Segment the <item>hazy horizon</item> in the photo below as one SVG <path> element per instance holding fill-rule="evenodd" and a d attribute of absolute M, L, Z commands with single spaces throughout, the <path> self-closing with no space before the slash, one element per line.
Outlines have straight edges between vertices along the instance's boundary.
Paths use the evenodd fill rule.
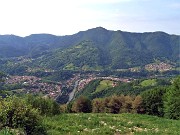
<path fill-rule="evenodd" d="M 28 35 L 23 35 L 9 34 L 0 34 L 0 36 L 2 36 L 6 35 L 4 36 L 8 35 L 12 35 L 22 37 L 27 37 L 31 35 L 35 35 L 38 34 L 36 35 L 40 34 L 44 34 L 58 36 L 67 36 L 77 34 L 79 32 L 81 32 L 96 28 L 100 27 L 102 26 L 98 26 L 98 27 L 91 28 L 84 30 L 78 31 L 74 33 L 70 34 L 60 35 L 49 33 L 31 33 Z M 164 31 L 151 31 L 141 32 L 137 32 L 125 31 L 119 30 L 123 32 L 138 33 L 149 33 L 153 32 L 151 33 L 156 32 L 162 32 L 166 33 L 170 35 L 175 35 L 180 36 L 180 34 L 174 34 L 168 33 Z M 110 30 L 103 27 L 101 27 L 109 31 L 120 31 L 118 30 Z"/>

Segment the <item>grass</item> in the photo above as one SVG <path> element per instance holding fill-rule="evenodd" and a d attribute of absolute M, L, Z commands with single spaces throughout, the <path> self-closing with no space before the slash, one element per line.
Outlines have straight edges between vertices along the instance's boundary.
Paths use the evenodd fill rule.
<path fill-rule="evenodd" d="M 175 70 L 180 71 L 180 67 L 176 67 Z"/>
<path fill-rule="evenodd" d="M 142 87 L 143 85 L 143 87 L 150 86 L 155 86 L 157 84 L 156 79 L 147 79 L 149 80 L 145 80 L 140 83 Z"/>
<path fill-rule="evenodd" d="M 95 92 L 99 92 L 112 87 L 112 85 L 113 81 L 109 80 L 102 80 L 98 86 L 97 87 L 95 91 Z"/>
<path fill-rule="evenodd" d="M 24 135 L 24 133 L 21 129 L 17 129 L 7 128 L 7 127 L 1 130 L 0 131 L 0 135 Z"/>
<path fill-rule="evenodd" d="M 46 126 L 48 130 L 48 134 L 51 135 L 61 135 L 59 134 L 68 135 L 132 135 L 130 134 L 139 135 L 171 135 L 178 135 L 180 130 L 180 121 L 161 118 L 153 116 L 144 115 L 132 114 L 96 114 L 90 113 L 92 114 L 85 114 L 81 113 L 79 114 L 62 114 L 57 116 L 51 117 L 47 117 L 44 119 L 44 123 Z"/>

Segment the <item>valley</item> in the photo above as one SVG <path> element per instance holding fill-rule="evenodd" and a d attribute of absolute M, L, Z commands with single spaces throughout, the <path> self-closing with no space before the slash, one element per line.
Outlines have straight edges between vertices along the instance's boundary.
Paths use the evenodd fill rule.
<path fill-rule="evenodd" d="M 172 35 L 162 32 L 156 32 L 134 33 L 117 30 L 117 31 L 108 30 L 101 27 L 97 27 L 71 35 L 63 36 L 57 36 L 49 34 L 33 34 L 25 37 L 21 37 L 13 35 L 0 35 L 0 134 L 5 135 L 16 134 L 29 135 L 40 134 L 44 135 L 73 134 L 112 134 L 116 135 L 125 134 L 179 134 L 180 104 L 179 90 L 180 86 L 180 56 L 179 47 L 180 35 Z"/>
<path fill-rule="evenodd" d="M 130 79 L 117 78 L 113 77 L 97 77 L 96 74 L 92 73 L 93 74 L 89 73 L 85 74 L 76 73 L 70 78 L 66 80 L 61 81 L 57 81 L 45 80 L 45 79 L 34 76 L 7 76 L 4 81 L 4 85 L 1 88 L 1 90 L 5 89 L 7 93 L 22 94 L 33 94 L 37 95 L 42 94 L 40 95 L 46 96 L 52 98 L 56 100 L 62 97 L 62 96 L 66 96 L 66 101 L 68 98 L 68 102 L 70 102 L 74 97 L 75 93 L 77 93 L 80 91 L 93 80 L 100 80 L 98 79 L 105 80 L 111 80 L 111 87 L 115 87 L 117 82 L 130 82 Z M 9 90 L 9 91 L 6 90 L 10 89 Z"/>

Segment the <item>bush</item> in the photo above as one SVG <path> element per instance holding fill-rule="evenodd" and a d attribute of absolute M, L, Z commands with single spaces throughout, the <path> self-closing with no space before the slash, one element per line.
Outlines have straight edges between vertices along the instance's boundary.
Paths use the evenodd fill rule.
<path fill-rule="evenodd" d="M 92 112 L 95 113 L 103 113 L 105 111 L 104 100 L 100 98 L 97 98 L 93 100 L 92 103 Z"/>
<path fill-rule="evenodd" d="M 92 111 L 92 107 L 91 102 L 88 98 L 82 96 L 76 100 L 73 104 L 72 107 L 72 111 L 77 112 L 90 113 Z"/>
<path fill-rule="evenodd" d="M 36 97 L 32 95 L 28 95 L 26 99 L 27 103 L 32 105 L 33 108 L 38 109 L 41 115 L 55 115 L 60 114 L 60 107 L 58 103 L 52 99 L 48 98 L 40 97 Z"/>
<path fill-rule="evenodd" d="M 138 97 L 137 95 L 132 103 L 132 108 L 134 113 L 140 113 L 140 114 L 144 113 L 144 109 L 142 105 L 143 101 L 142 97 L 138 95 Z"/>
<path fill-rule="evenodd" d="M 111 97 L 109 102 L 108 105 L 110 112 L 111 113 L 118 114 L 122 108 L 123 104 L 123 103 L 120 97 L 114 95 L 114 96 Z"/>
<path fill-rule="evenodd" d="M 29 104 L 27 104 L 25 100 L 15 97 L 7 97 L 9 98 L 1 99 L 0 100 L 0 129 L 2 129 L 6 127 L 13 128 L 13 129 L 22 128 L 27 135 L 45 135 L 46 133 L 46 131 L 42 123 L 42 121 L 41 117 L 38 112 L 37 109 L 33 109 Z"/>

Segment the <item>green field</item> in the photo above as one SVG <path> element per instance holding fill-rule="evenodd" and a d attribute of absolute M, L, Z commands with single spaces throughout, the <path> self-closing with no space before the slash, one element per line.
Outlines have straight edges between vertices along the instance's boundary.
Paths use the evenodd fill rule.
<path fill-rule="evenodd" d="M 113 81 L 109 80 L 102 80 L 97 87 L 95 91 L 95 92 L 99 92 L 112 87 L 112 85 Z"/>
<path fill-rule="evenodd" d="M 150 86 L 155 86 L 157 84 L 156 79 L 147 79 L 149 80 L 145 80 L 140 83 L 142 87 L 143 85 L 143 87 Z"/>
<path fill-rule="evenodd" d="M 82 114 L 63 114 L 56 116 L 52 117 L 48 117 L 44 119 L 44 123 L 46 126 L 48 130 L 48 134 L 51 135 L 67 135 L 65 134 L 72 135 L 133 135 L 131 134 L 138 135 L 178 135 L 180 130 L 180 121 L 161 118 L 153 116 L 144 115 L 132 114 L 86 114 L 80 113 Z"/>

